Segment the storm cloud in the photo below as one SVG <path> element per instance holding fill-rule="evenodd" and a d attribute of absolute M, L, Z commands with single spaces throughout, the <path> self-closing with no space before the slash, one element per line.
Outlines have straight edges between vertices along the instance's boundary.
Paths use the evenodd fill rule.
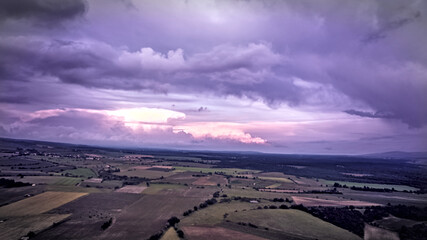
<path fill-rule="evenodd" d="M 7 1 L 0 2 L 0 104 L 6 109 L 18 109 L 25 112 L 47 109 L 78 108 L 105 110 L 134 107 L 180 108 L 188 114 L 186 121 L 212 122 L 210 118 L 224 122 L 242 118 L 247 122 L 296 120 L 320 121 L 345 118 L 370 124 L 374 121 L 389 126 L 402 126 L 422 134 L 427 125 L 427 108 L 423 107 L 427 100 L 427 49 L 424 45 L 427 40 L 427 2 L 415 0 L 389 1 L 264 1 L 260 0 L 244 1 L 171 1 L 62 1 Z M 254 134 L 245 130 L 237 133 L 261 138 L 273 146 L 292 146 L 292 143 L 273 138 L 274 132 L 269 132 L 271 139 L 261 131 Z M 46 125 L 71 121 L 64 116 L 24 123 L 31 125 Z M 253 109 L 249 115 L 240 114 L 242 106 Z M 9 122 L 1 127 L 7 131 L 11 130 Z M 271 119 L 261 113 L 268 109 Z M 369 135 L 353 139 L 378 137 Z M 181 141 L 196 141 L 190 137 Z M 91 119 L 80 115 L 78 119 Z M 171 137 L 178 133 L 170 131 Z"/>
<path fill-rule="evenodd" d="M 53 0 L 4 0 L 0 2 L 0 21 L 4 21 L 9 19 L 16 20 L 26 20 L 51 26 L 53 26 L 63 21 L 70 20 L 83 15 L 86 10 L 86 6 L 84 0 L 64 0 L 60 2 Z"/>

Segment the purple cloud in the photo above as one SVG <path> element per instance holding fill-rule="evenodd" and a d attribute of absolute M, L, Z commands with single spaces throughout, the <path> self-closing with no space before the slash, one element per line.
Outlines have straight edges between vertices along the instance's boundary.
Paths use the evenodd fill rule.
<path fill-rule="evenodd" d="M 421 106 L 427 101 L 427 52 L 424 45 L 427 33 L 424 29 L 427 24 L 427 3 L 423 1 L 343 1 L 334 0 L 323 2 L 297 1 L 214 1 L 181 1 L 169 0 L 165 2 L 145 1 L 65 1 L 61 5 L 45 0 L 15 2 L 7 0 L 0 3 L 0 104 L 6 112 L 18 111 L 17 115 L 43 110 L 67 108 L 76 109 L 116 110 L 121 108 L 156 107 L 186 110 L 188 124 L 195 122 L 281 122 L 299 119 L 319 122 L 312 134 L 316 135 L 326 118 L 316 116 L 331 115 L 329 119 L 362 121 L 368 125 L 379 122 L 385 126 L 393 126 L 397 134 L 406 134 L 400 128 L 403 123 L 423 136 L 427 123 L 427 108 Z M 65 129 L 61 124 L 73 122 L 78 113 L 66 113 L 71 115 L 27 122 L 23 125 L 52 125 L 43 129 L 53 135 Z M 260 128 L 255 135 L 276 146 L 286 146 L 289 150 L 301 143 L 276 141 L 275 132 Z M 1 117 L 6 119 L 2 126 L 9 136 L 14 136 L 10 130 L 20 121 L 9 117 Z M 338 145 L 343 146 L 348 139 L 376 138 L 366 132 L 355 138 L 352 133 L 344 131 L 346 135 Z M 91 117 L 79 115 L 75 123 L 93 125 Z M 207 106 L 210 110 L 196 116 L 197 110 L 204 111 L 200 106 Z M 325 145 L 320 148 L 338 151 L 339 147 Z M 176 141 L 195 141 L 187 138 Z M 377 130 L 363 126 L 371 132 Z M 306 143 L 314 149 L 317 145 Z M 249 115 L 244 108 L 251 108 Z M 420 142 L 415 136 L 413 142 Z"/>

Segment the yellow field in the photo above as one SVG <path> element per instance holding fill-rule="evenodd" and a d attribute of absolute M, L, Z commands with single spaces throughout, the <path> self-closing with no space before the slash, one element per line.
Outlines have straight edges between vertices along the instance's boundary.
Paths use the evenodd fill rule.
<path fill-rule="evenodd" d="M 281 184 L 279 183 L 275 183 L 277 184 L 273 184 L 266 187 L 267 188 L 277 188 L 281 186 Z"/>
<path fill-rule="evenodd" d="M 11 217 L 20 216 L 35 215 L 43 213 L 67 203 L 87 194 L 88 193 L 72 192 L 46 192 L 41 194 L 1 207 L 0 208 L 0 217 Z"/>
<path fill-rule="evenodd" d="M 170 227 L 164 234 L 161 239 L 162 240 L 180 240 L 180 238 L 179 238 L 177 233 L 173 227 Z"/>
<path fill-rule="evenodd" d="M 293 183 L 292 181 L 286 178 L 272 177 L 259 177 L 259 179 L 265 180 L 269 180 L 288 183 Z"/>
<path fill-rule="evenodd" d="M 32 231 L 33 232 L 37 232 L 47 228 L 51 226 L 55 223 L 59 222 L 70 216 L 70 214 L 40 214 L 42 215 L 19 217 L 14 217 L 0 224 L 0 239 L 20 239 L 20 237 L 25 236 L 28 232 Z"/>

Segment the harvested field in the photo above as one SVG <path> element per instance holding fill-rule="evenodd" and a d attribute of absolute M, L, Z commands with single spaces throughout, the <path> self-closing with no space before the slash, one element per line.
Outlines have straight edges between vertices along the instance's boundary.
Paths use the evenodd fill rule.
<path fill-rule="evenodd" d="M 23 236 L 27 235 L 31 231 L 36 233 L 49 227 L 56 223 L 60 222 L 69 217 L 72 214 L 40 214 L 40 215 L 20 217 L 13 217 L 4 222 L 0 223 L 0 239 L 19 239 Z"/>
<path fill-rule="evenodd" d="M 126 186 L 125 186 L 121 188 L 116 190 L 116 192 L 133 193 L 138 194 L 145 190 L 147 188 L 146 186 L 132 185 L 128 185 Z"/>
<path fill-rule="evenodd" d="M 311 215 L 302 211 L 289 209 L 290 210 L 276 209 L 262 209 L 260 210 L 256 210 L 233 212 L 226 218 L 233 222 L 251 223 L 259 227 L 265 227 L 282 232 L 291 238 L 304 239 L 326 239 L 324 240 L 360 239 L 358 236 L 348 231 L 314 217 Z"/>
<path fill-rule="evenodd" d="M 356 206 L 378 206 L 382 204 L 380 204 L 368 202 L 351 200 L 332 200 L 317 198 L 308 197 L 296 196 L 292 196 L 292 197 L 296 204 L 302 204 L 305 206 L 351 206 L 349 205 Z"/>
<path fill-rule="evenodd" d="M 398 240 L 400 239 L 397 233 L 387 230 L 369 225 L 370 224 L 365 224 L 364 233 L 364 239 L 367 240 Z"/>
<path fill-rule="evenodd" d="M 220 227 L 207 227 L 191 226 L 182 227 L 183 232 L 184 231 L 186 238 L 190 240 L 195 239 L 205 239 L 209 240 L 224 239 L 248 240 L 262 240 L 266 239 L 253 235 Z"/>
<path fill-rule="evenodd" d="M 64 204 L 74 200 L 87 194 L 88 193 L 70 192 L 46 192 L 35 196 L 15 202 L 5 206 L 0 207 L 0 217 L 11 217 L 20 216 L 35 215 L 43 213 L 60 206 Z"/>

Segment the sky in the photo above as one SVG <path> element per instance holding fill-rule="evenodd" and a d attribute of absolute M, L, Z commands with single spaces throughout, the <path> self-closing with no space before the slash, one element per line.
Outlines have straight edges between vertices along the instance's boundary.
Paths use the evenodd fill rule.
<path fill-rule="evenodd" d="M 294 0 L 166 0 L 159 1 L 133 0 L 1 0 L 0 5 L 0 137 L 41 140 L 116 147 L 161 148 L 230 151 L 255 151 L 281 153 L 322 154 L 360 154 L 391 151 L 427 151 L 427 9 L 427 1 L 419 0 L 332 0 L 316 1 Z"/>

